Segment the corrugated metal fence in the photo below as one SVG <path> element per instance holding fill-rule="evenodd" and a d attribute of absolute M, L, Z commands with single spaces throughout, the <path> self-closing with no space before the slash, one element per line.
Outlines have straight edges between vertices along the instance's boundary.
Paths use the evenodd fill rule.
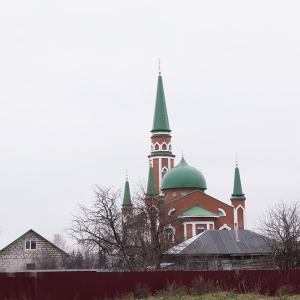
<path fill-rule="evenodd" d="M 0 300 L 52 300 L 56 299 L 69 300 L 91 300 L 109 298 L 134 291 L 137 285 L 148 286 L 154 294 L 158 290 L 163 289 L 169 284 L 173 282 L 179 283 L 186 286 L 190 286 L 193 279 L 200 276 L 207 280 L 212 280 L 219 289 L 233 290 L 243 292 L 251 292 L 251 291 L 270 294 L 275 294 L 279 287 L 290 285 L 295 293 L 300 293 L 300 270 L 283 271 L 275 270 L 224 271 L 177 271 L 155 272 L 99 272 L 95 270 L 89 271 L 48 271 L 26 272 L 10 272 L 0 273 Z"/>

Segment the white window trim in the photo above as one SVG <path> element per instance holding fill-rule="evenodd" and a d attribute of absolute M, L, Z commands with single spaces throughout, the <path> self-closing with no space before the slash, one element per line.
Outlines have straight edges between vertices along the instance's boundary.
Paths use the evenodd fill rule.
<path fill-rule="evenodd" d="M 231 230 L 231 229 L 227 224 L 223 224 L 219 229 L 219 230 L 228 229 L 226 230 Z"/>
<path fill-rule="evenodd" d="M 226 212 L 221 208 L 218 208 L 218 213 L 220 210 L 223 214 L 222 217 L 225 216 L 226 216 Z M 220 217 L 221 217 L 221 216 L 220 215 Z"/>
<path fill-rule="evenodd" d="M 245 206 L 244 208 L 241 204 L 239 205 L 235 208 L 234 209 L 234 225 L 235 223 L 238 229 L 239 224 L 238 223 L 237 213 L 239 208 L 240 210 L 240 207 L 243 211 L 244 223 L 244 229 L 246 228 L 245 223 L 246 225 L 245 214 Z"/>
<path fill-rule="evenodd" d="M 172 213 L 173 212 L 175 211 L 175 208 L 173 208 L 169 210 L 168 215 L 170 216 Z"/>
<path fill-rule="evenodd" d="M 31 240 L 25 240 L 25 245 L 24 246 L 26 251 L 30 251 L 37 250 L 37 240 L 33 240 L 29 239 Z M 34 249 L 31 248 L 32 247 L 31 244 L 33 242 L 35 242 L 36 248 Z M 30 248 L 27 248 L 26 247 L 26 243 L 29 242 L 30 242 Z"/>
<path fill-rule="evenodd" d="M 164 141 L 161 145 L 161 151 L 169 151 L 168 148 L 168 144 L 165 142 Z M 163 146 L 164 144 L 166 149 L 163 149 Z"/>
<path fill-rule="evenodd" d="M 163 228 L 164 230 L 169 228 L 172 229 L 173 234 L 172 232 L 172 238 L 171 242 L 174 243 L 175 239 L 175 235 L 176 231 L 175 227 L 171 226 L 172 225 L 168 225 Z M 165 240 L 165 237 L 164 238 Z"/>
<path fill-rule="evenodd" d="M 187 225 L 192 225 L 192 236 L 193 238 L 196 234 L 196 226 L 199 225 L 206 225 L 207 230 L 214 230 L 214 222 L 209 221 L 205 222 L 199 222 L 196 221 L 192 222 L 185 222 L 183 223 L 184 227 L 184 239 L 187 239 Z"/>

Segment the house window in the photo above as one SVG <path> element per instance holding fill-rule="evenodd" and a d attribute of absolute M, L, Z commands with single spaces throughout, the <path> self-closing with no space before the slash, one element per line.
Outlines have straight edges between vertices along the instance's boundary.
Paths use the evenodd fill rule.
<path fill-rule="evenodd" d="M 171 227 L 166 227 L 163 232 L 164 234 L 164 239 L 166 242 L 170 242 L 173 243 L 174 241 L 174 239 L 175 229 Z"/>
<path fill-rule="evenodd" d="M 176 196 L 176 192 L 172 192 L 172 196 Z"/>
<path fill-rule="evenodd" d="M 203 226 L 199 226 L 198 228 L 197 226 L 197 235 L 205 231 L 205 228 Z"/>
<path fill-rule="evenodd" d="M 28 250 L 34 250 L 36 249 L 36 245 L 37 245 L 36 241 L 31 240 L 27 240 L 26 242 L 25 240 L 25 249 Z"/>
<path fill-rule="evenodd" d="M 187 192 L 186 191 L 182 191 L 181 194 L 181 196 L 183 196 L 187 195 Z"/>

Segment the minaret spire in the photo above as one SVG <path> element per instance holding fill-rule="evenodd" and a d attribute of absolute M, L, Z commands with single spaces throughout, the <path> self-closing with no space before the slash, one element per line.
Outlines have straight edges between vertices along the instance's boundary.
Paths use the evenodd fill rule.
<path fill-rule="evenodd" d="M 153 121 L 153 124 L 151 132 L 154 134 L 157 132 L 162 133 L 160 132 L 170 133 L 171 131 L 169 125 L 168 115 L 167 110 L 164 92 L 163 82 L 161 74 L 160 59 L 159 61 L 159 72 L 156 97 L 155 110 Z"/>
<path fill-rule="evenodd" d="M 161 181 L 163 177 L 167 171 L 174 167 L 174 159 L 175 155 L 172 154 L 172 150 L 170 130 L 169 122 L 165 97 L 162 77 L 161 74 L 161 65 L 159 59 L 158 64 L 159 64 L 158 73 L 158 79 L 156 97 L 154 115 L 153 120 L 151 143 L 151 154 L 147 157 L 152 160 L 153 165 L 153 169 L 148 171 L 153 172 L 154 182 L 156 189 L 156 191 L 159 195 Z"/>
<path fill-rule="evenodd" d="M 236 157 L 236 164 L 234 178 L 234 185 L 232 197 L 235 198 L 242 198 L 246 196 L 243 194 L 241 182 L 239 169 L 238 166 L 238 161 Z"/>
<path fill-rule="evenodd" d="M 122 208 L 122 213 L 125 218 L 128 215 L 133 216 L 133 207 L 131 199 L 130 189 L 129 184 L 127 172 L 126 173 L 126 179 L 125 183 L 124 194 Z"/>

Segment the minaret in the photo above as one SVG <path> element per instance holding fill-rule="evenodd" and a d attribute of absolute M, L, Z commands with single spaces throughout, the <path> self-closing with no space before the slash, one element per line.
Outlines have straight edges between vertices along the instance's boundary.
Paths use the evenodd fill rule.
<path fill-rule="evenodd" d="M 239 169 L 237 160 L 236 159 L 236 164 L 234 178 L 234 184 L 233 193 L 231 196 L 231 201 L 233 206 L 234 212 L 234 221 L 235 229 L 244 229 L 245 227 L 245 202 L 246 198 L 244 194 L 243 194 L 241 182 Z"/>
<path fill-rule="evenodd" d="M 155 182 L 154 171 L 152 165 L 151 158 L 149 161 L 149 169 L 147 186 L 147 190 L 145 196 L 147 205 L 153 205 L 154 203 L 157 204 L 158 196 L 158 194 Z"/>
<path fill-rule="evenodd" d="M 122 213 L 123 217 L 127 217 L 128 215 L 132 217 L 133 215 L 133 206 L 131 200 L 130 188 L 129 185 L 128 177 L 126 174 L 126 179 L 124 193 L 122 208 Z"/>
<path fill-rule="evenodd" d="M 161 74 L 160 63 L 159 66 L 159 71 L 157 89 L 155 108 L 152 130 L 151 131 L 152 135 L 151 140 L 151 153 L 149 157 L 153 162 L 154 179 L 157 192 L 160 193 L 161 181 L 165 173 L 169 170 L 174 167 L 174 159 L 175 155 L 172 154 L 172 150 L 170 129 L 165 98 L 162 78 Z"/>

